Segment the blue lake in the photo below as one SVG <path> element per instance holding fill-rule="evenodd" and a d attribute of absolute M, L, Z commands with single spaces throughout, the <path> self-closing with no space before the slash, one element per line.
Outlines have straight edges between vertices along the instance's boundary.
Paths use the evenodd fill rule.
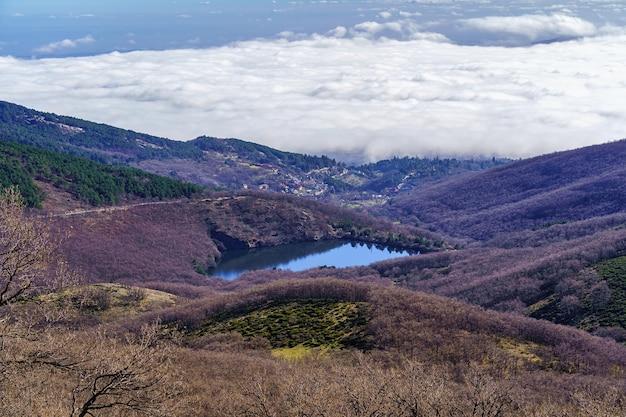
<path fill-rule="evenodd" d="M 306 242 L 244 250 L 229 251 L 225 252 L 218 266 L 210 271 L 210 275 L 230 280 L 234 279 L 246 271 L 264 269 L 278 269 L 298 271 L 319 267 L 336 267 L 336 268 L 368 265 L 375 262 L 410 255 L 408 251 L 398 250 L 378 245 L 335 240 L 327 241 Z"/>

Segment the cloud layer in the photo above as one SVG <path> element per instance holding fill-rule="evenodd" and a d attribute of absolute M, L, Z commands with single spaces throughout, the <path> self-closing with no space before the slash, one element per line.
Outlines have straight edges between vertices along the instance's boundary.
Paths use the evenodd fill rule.
<path fill-rule="evenodd" d="M 240 138 L 286 150 L 317 154 L 358 152 L 373 160 L 399 155 L 490 155 L 523 157 L 626 137 L 626 79 L 622 74 L 626 35 L 619 29 L 607 35 L 588 22 L 559 16 L 522 16 L 516 19 L 508 18 L 467 20 L 462 23 L 473 30 L 509 33 L 535 41 L 548 34 L 570 37 L 589 36 L 578 40 L 515 48 L 455 45 L 439 34 L 428 33 L 401 20 L 364 24 L 348 29 L 342 27 L 324 36 L 316 35 L 295 40 L 281 39 L 248 41 L 218 48 L 195 50 L 145 51 L 59 59 L 23 60 L 0 56 L 0 99 L 41 110 L 64 114 L 184 141 L 202 135 Z M 372 35 L 387 31 L 406 34 L 403 41 Z"/>

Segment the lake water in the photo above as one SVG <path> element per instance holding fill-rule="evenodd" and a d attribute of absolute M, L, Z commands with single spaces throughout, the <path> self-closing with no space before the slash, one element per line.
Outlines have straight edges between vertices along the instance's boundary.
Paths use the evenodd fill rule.
<path fill-rule="evenodd" d="M 225 252 L 217 268 L 210 271 L 210 275 L 230 280 L 234 279 L 246 271 L 264 269 L 281 269 L 295 271 L 299 271 L 323 266 L 340 268 L 344 267 L 368 265 L 375 262 L 410 255 L 408 251 L 397 250 L 379 245 L 367 244 L 356 242 L 349 242 L 337 240 L 305 242 L 277 246 Z"/>

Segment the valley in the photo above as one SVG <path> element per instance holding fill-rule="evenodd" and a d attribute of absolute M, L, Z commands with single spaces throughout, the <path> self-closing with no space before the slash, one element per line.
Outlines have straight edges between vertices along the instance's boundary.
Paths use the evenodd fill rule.
<path fill-rule="evenodd" d="M 519 416 L 624 415 L 626 398 L 626 271 L 625 140 L 521 160 L 396 158 L 352 167 L 330 158 L 287 153 L 242 140 L 201 137 L 188 142 L 176 142 L 0 102 L 0 183 L 2 187 L 0 260 L 5 267 L 0 274 L 0 364 L 2 371 L 0 406 L 9 415 L 46 415 L 362 416 Z M 231 281 L 207 274 L 231 250 L 283 247 L 304 242 L 365 243 L 420 253 L 346 268 L 316 267 L 300 271 L 269 269 L 246 272 Z M 54 378 L 54 388 L 41 382 Z"/>

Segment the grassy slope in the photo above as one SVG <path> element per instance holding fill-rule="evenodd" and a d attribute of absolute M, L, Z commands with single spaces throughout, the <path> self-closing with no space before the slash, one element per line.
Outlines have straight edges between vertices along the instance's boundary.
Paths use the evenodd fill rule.
<path fill-rule="evenodd" d="M 198 335 L 214 334 L 226 332 L 236 332 L 245 337 L 262 337 L 267 339 L 272 347 L 276 349 L 285 348 L 292 348 L 299 345 L 309 348 L 340 348 L 363 347 L 367 346 L 367 338 L 365 334 L 365 326 L 368 320 L 368 307 L 366 303 L 346 302 L 321 299 L 301 299 L 282 302 L 268 301 L 266 305 L 243 314 L 222 314 L 210 319 L 199 332 Z"/>

